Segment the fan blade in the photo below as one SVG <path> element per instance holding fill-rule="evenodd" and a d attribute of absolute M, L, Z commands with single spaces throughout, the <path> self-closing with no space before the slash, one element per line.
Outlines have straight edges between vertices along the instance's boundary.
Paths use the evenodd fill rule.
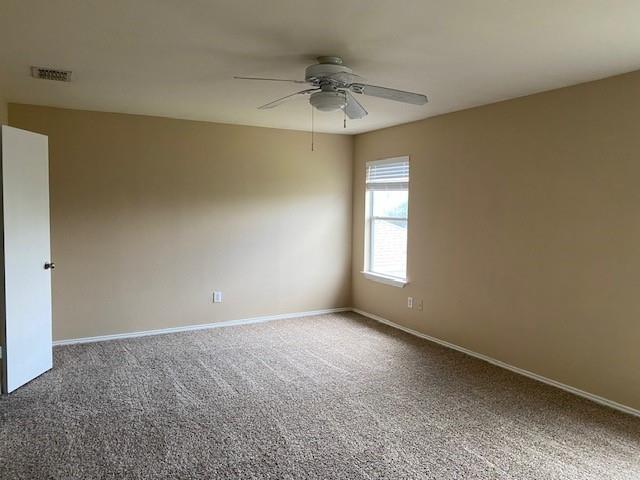
<path fill-rule="evenodd" d="M 365 117 L 368 113 L 366 110 L 347 89 L 345 92 L 347 102 L 343 110 L 350 119 L 360 119 Z"/>
<path fill-rule="evenodd" d="M 365 84 L 354 83 L 350 87 L 354 92 L 400 102 L 418 105 L 423 105 L 429 101 L 425 95 L 409 92 L 383 87 L 376 86 Z"/>
<path fill-rule="evenodd" d="M 304 94 L 308 94 L 316 91 L 320 88 L 311 88 L 313 89 L 308 89 L 297 92 L 278 99 L 264 105 L 258 107 L 258 109 L 270 109 L 275 107 L 279 105 L 288 99 L 298 95 Z"/>
<path fill-rule="evenodd" d="M 293 83 L 304 84 L 308 82 L 301 80 L 281 79 L 275 78 L 251 77 L 237 76 L 232 77 L 235 79 L 253 80 L 268 81 L 273 81 L 288 82 Z"/>

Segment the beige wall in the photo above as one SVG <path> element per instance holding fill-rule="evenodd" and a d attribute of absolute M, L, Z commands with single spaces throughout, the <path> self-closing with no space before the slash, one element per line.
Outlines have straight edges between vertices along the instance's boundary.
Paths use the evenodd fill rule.
<path fill-rule="evenodd" d="M 629 406 L 640 408 L 640 72 L 446 115 L 355 137 L 353 257 L 353 302 L 356 307 L 433 336 Z M 411 156 L 408 256 L 409 285 L 402 289 L 373 282 L 360 275 L 363 264 L 364 161 L 406 154 Z M 424 311 L 406 309 L 408 295 L 424 301 Z"/>
<path fill-rule="evenodd" d="M 63 339 L 214 322 L 256 316 L 349 306 L 353 139 L 349 136 L 316 135 L 316 152 L 310 152 L 310 134 L 300 132 L 9 104 L 11 125 L 49 135 L 50 147 L 52 253 L 57 266 L 53 278 L 54 339 Z M 213 289 L 223 290 L 224 303 L 212 304 Z"/>
<path fill-rule="evenodd" d="M 8 122 L 8 106 L 7 101 L 3 98 L 1 90 L 0 92 L 0 125 L 9 123 Z"/>

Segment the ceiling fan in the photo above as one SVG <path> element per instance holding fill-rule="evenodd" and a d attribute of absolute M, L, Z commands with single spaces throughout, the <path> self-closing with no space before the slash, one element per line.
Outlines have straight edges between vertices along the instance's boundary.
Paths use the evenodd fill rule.
<path fill-rule="evenodd" d="M 308 66 L 305 71 L 305 80 L 235 76 L 236 79 L 287 82 L 301 84 L 307 84 L 311 87 L 286 96 L 258 107 L 260 109 L 271 109 L 299 95 L 310 95 L 309 102 L 315 108 L 324 112 L 343 110 L 346 116 L 352 119 L 362 119 L 369 113 L 352 94 L 353 93 L 372 96 L 415 105 L 424 105 L 428 100 L 425 95 L 361 83 L 362 77 L 353 73 L 352 69 L 343 64 L 342 58 L 335 56 L 322 56 L 317 58 L 318 63 Z"/>

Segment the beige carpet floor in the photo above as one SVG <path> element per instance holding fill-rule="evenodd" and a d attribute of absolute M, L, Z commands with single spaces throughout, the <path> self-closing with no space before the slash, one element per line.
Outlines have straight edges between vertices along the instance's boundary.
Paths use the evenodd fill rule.
<path fill-rule="evenodd" d="M 0 399 L 0 479 L 555 479 L 640 479 L 640 420 L 600 406 L 469 357 L 349 313 L 55 348 L 54 369 L 12 394 Z"/>

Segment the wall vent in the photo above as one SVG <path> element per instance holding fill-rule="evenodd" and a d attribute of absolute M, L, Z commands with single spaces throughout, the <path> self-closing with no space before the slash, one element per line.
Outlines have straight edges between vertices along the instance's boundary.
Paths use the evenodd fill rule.
<path fill-rule="evenodd" d="M 50 68 L 43 67 L 39 67 L 31 66 L 31 73 L 32 77 L 40 79 L 52 80 L 57 81 L 70 82 L 72 73 L 71 71 L 54 69 Z"/>

